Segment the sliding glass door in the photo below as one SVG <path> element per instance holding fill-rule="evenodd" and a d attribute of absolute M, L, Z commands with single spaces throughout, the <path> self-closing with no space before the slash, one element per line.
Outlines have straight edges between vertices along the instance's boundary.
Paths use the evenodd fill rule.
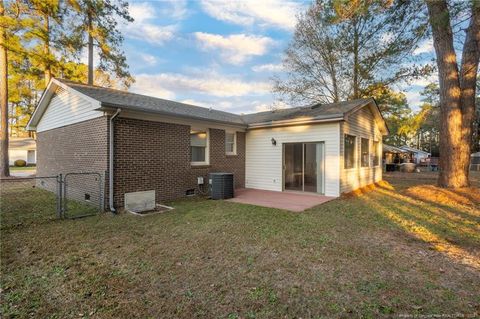
<path fill-rule="evenodd" d="M 284 144 L 284 190 L 301 191 L 319 193 L 324 194 L 324 142 L 318 143 L 292 143 Z"/>

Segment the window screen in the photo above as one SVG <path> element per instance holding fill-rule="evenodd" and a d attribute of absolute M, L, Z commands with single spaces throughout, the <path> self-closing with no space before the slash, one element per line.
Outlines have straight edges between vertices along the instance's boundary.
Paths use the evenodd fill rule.
<path fill-rule="evenodd" d="M 373 164 L 374 166 L 378 166 L 380 163 L 380 154 L 379 145 L 380 145 L 378 141 L 374 141 L 373 144 L 373 153 L 374 151 L 373 158 Z"/>
<path fill-rule="evenodd" d="M 356 138 L 357 137 L 346 134 L 344 138 L 344 167 L 345 169 L 354 168 L 355 166 L 355 146 Z"/>
<path fill-rule="evenodd" d="M 190 134 L 191 157 L 191 162 L 206 162 L 206 157 L 207 137 L 207 133 L 203 131 L 200 132 L 196 131 L 192 131 Z"/>
<path fill-rule="evenodd" d="M 235 133 L 232 133 L 226 132 L 225 137 L 225 149 L 227 154 L 234 154 L 235 152 Z"/>
<path fill-rule="evenodd" d="M 370 154 L 369 153 L 369 139 L 362 138 L 361 141 L 361 167 L 369 167 L 369 158 Z"/>

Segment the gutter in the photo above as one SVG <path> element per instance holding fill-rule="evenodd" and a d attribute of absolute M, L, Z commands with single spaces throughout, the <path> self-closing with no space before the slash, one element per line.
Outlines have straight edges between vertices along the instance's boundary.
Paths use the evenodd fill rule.
<path fill-rule="evenodd" d="M 111 212 L 115 214 L 116 214 L 116 211 L 114 207 L 113 187 L 114 167 L 114 133 L 114 129 L 113 120 L 120 114 L 121 110 L 119 107 L 116 112 L 110 117 L 109 122 L 109 207 Z"/>
<path fill-rule="evenodd" d="M 212 122 L 221 124 L 225 125 L 234 126 L 245 129 L 247 128 L 247 124 L 238 122 L 234 122 L 218 120 L 207 118 L 195 116 L 191 116 L 184 114 L 178 114 L 164 111 L 154 110 L 143 108 L 130 109 L 122 106 L 126 112 L 139 113 L 146 113 L 162 115 L 167 116 L 180 118 L 192 120 Z M 101 111 L 107 111 L 118 107 L 121 105 L 101 102 L 101 107 L 94 110 Z"/>
<path fill-rule="evenodd" d="M 309 124 L 327 122 L 333 122 L 345 120 L 343 116 L 339 115 L 338 117 L 326 118 L 317 118 L 301 120 L 285 120 L 273 121 L 258 123 L 249 124 L 248 127 L 249 129 L 273 127 L 286 126 L 296 125 Z"/>

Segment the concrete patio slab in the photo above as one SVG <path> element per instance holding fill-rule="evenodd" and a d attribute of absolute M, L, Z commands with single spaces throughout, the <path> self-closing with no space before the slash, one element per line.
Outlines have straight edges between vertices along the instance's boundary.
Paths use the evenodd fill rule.
<path fill-rule="evenodd" d="M 226 201 L 248 204 L 266 207 L 281 209 L 297 212 L 301 212 L 307 209 L 329 201 L 335 199 L 335 197 L 326 196 L 310 193 L 282 192 L 262 190 L 252 189 L 237 189 L 235 192 L 235 197 Z"/>

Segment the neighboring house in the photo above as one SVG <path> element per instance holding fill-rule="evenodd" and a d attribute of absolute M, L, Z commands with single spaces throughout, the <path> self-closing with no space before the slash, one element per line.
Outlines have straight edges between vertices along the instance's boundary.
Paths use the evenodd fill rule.
<path fill-rule="evenodd" d="M 402 149 L 408 151 L 412 154 L 412 158 L 414 163 L 419 164 L 422 162 L 425 162 L 425 160 L 432 155 L 428 152 L 410 147 L 405 145 L 400 147 Z"/>
<path fill-rule="evenodd" d="M 477 153 L 472 153 L 471 155 L 470 170 L 479 171 L 480 171 L 480 152 L 475 152 Z"/>
<path fill-rule="evenodd" d="M 409 162 L 410 158 L 410 152 L 401 148 L 385 144 L 383 144 L 383 158 L 385 162 L 385 164 L 395 164 L 400 163 Z"/>
<path fill-rule="evenodd" d="M 36 164 L 36 141 L 32 138 L 20 138 L 10 137 L 9 140 L 9 165 L 14 165 L 15 161 L 20 159 L 25 160 L 27 164 Z"/>
<path fill-rule="evenodd" d="M 382 180 L 381 158 L 382 136 L 389 132 L 373 98 L 340 103 L 285 109 L 245 115 L 239 115 L 122 91 L 53 79 L 48 86 L 28 125 L 28 129 L 37 131 L 38 154 L 37 173 L 43 176 L 69 172 L 89 171 L 106 172 L 112 184 L 105 189 L 111 206 L 122 207 L 125 193 L 155 189 L 157 202 L 177 198 L 198 190 L 197 177 L 203 177 L 206 183 L 208 173 L 226 171 L 234 174 L 236 188 L 251 188 L 278 191 L 302 191 L 334 196 Z"/>

